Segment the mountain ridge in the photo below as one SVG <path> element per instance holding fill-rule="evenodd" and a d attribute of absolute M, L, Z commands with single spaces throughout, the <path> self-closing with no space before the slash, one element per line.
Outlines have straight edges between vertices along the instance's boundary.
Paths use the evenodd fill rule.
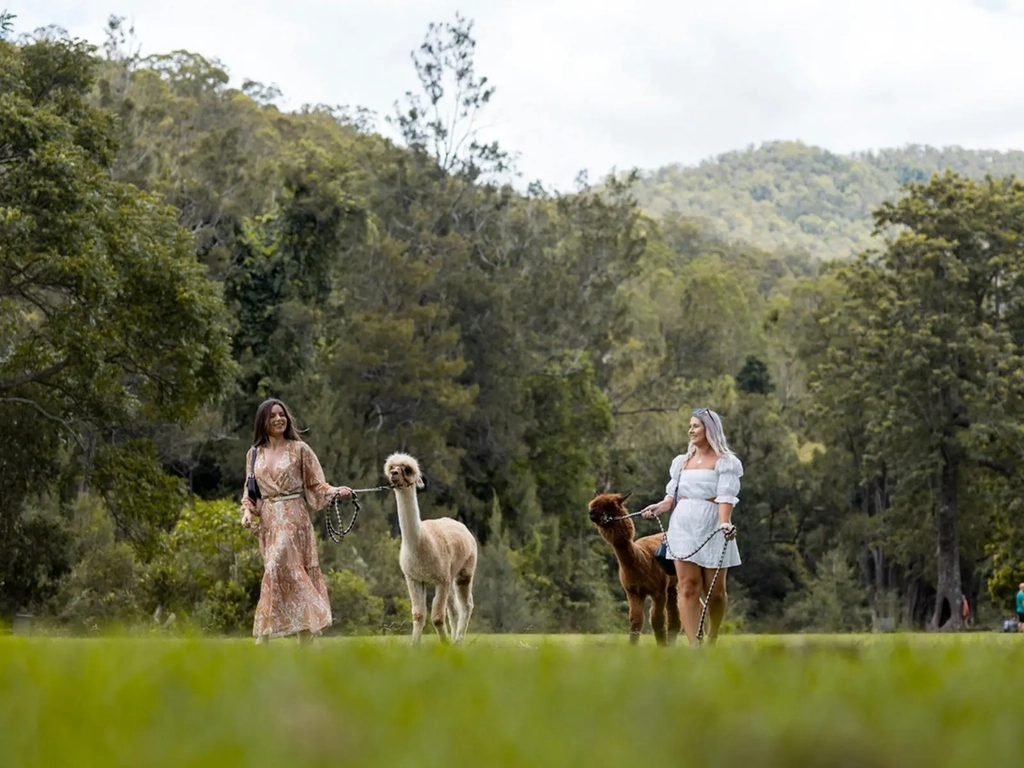
<path fill-rule="evenodd" d="M 1024 177 L 1024 151 L 967 149 L 958 146 L 938 147 L 918 144 L 841 154 L 799 141 L 772 141 L 714 156 L 694 165 L 672 164 L 641 173 L 633 191 L 642 207 L 656 217 L 671 213 L 702 221 L 713 233 L 729 240 L 738 240 L 769 250 L 806 250 L 819 259 L 848 258 L 867 248 L 880 246 L 879 240 L 872 236 L 872 213 L 883 201 L 899 197 L 903 183 L 927 180 L 934 173 L 949 169 L 977 180 L 987 175 Z"/>

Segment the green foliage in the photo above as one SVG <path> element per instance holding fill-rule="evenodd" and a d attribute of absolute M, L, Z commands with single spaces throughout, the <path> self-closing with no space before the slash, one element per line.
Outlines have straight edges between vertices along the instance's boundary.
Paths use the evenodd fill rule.
<path fill-rule="evenodd" d="M 584 357 L 549 366 L 543 374 L 527 378 L 525 383 L 527 403 L 524 415 L 530 425 L 524 435 L 527 451 L 524 469 L 532 473 L 536 480 L 540 503 L 545 510 L 563 516 L 566 510 L 585 509 L 596 483 L 596 476 L 605 461 L 603 444 L 611 434 L 613 423 L 607 398 L 594 384 L 594 370 L 588 359 Z M 582 524 L 580 515 L 565 516 L 566 522 Z"/>
<path fill-rule="evenodd" d="M 90 485 L 103 495 L 120 537 L 130 542 L 142 560 L 147 561 L 154 555 L 160 533 L 173 527 L 185 500 L 185 488 L 181 479 L 165 474 L 158 462 L 153 442 L 137 439 L 103 447 L 97 452 L 90 478 Z"/>
<path fill-rule="evenodd" d="M 802 592 L 786 607 L 784 621 L 789 628 L 797 631 L 827 633 L 857 632 L 866 629 L 869 617 L 866 592 L 858 583 L 855 569 L 847 563 L 845 556 L 838 550 L 830 550 L 817 564 L 813 578 L 808 581 L 806 590 Z"/>
<path fill-rule="evenodd" d="M 584 533 L 565 532 L 557 519 L 546 519 L 538 526 L 519 554 L 522 559 L 531 601 L 536 607 L 530 627 L 530 631 L 548 631 L 578 633 L 593 633 L 611 631 L 620 621 L 621 605 L 616 605 L 611 590 L 618 585 L 611 580 L 605 558 L 607 545 L 588 531 Z"/>
<path fill-rule="evenodd" d="M 881 244 L 872 234 L 872 213 L 879 205 L 898 196 L 905 183 L 926 181 L 935 173 L 948 169 L 973 179 L 992 176 L 1024 175 L 1024 152 L 971 151 L 956 147 L 940 149 L 911 145 L 906 147 L 843 156 L 797 142 L 767 142 L 760 147 L 726 153 L 692 167 L 671 165 L 643 175 L 636 193 L 645 209 L 656 215 L 672 213 L 708 222 L 715 233 L 771 250 L 806 250 L 820 259 L 845 258 Z"/>
<path fill-rule="evenodd" d="M 88 104 L 97 69 L 92 48 L 81 41 L 48 38 L 17 45 L 0 39 L 0 163 L 3 167 L 0 194 L 0 409 L 32 413 L 5 419 L 2 434 L 6 443 L 24 445 L 25 452 L 1 470 L 22 477 L 6 486 L 0 506 L 0 561 L 13 564 L 35 548 L 40 565 L 57 562 L 41 553 L 50 546 L 34 539 L 50 535 L 23 514 L 23 501 L 34 484 L 37 491 L 51 483 L 56 467 L 69 465 L 69 453 L 88 473 L 92 456 L 118 429 L 160 419 L 188 421 L 229 386 L 234 370 L 228 345 L 227 318 L 218 289 L 196 262 L 192 242 L 164 201 L 109 176 L 118 148 L 113 115 Z M 17 607 L 28 597 L 12 580 L 4 579 L 2 604 Z M 151 477 L 158 496 L 167 490 L 168 481 Z"/>
<path fill-rule="evenodd" d="M 332 613 L 334 618 L 334 631 L 346 634 L 360 634 L 368 632 L 379 632 L 383 624 L 385 612 L 385 602 L 383 598 L 370 594 L 366 580 L 346 569 L 331 571 L 326 575 L 327 588 L 331 598 Z"/>
<path fill-rule="evenodd" d="M 15 516 L 0 519 L 4 557 L 0 562 L 0 612 L 9 615 L 19 610 L 31 609 L 42 605 L 60 590 L 61 580 L 69 571 L 72 562 L 69 553 L 74 541 L 73 534 L 62 519 L 44 506 L 27 505 L 25 509 Z"/>
<path fill-rule="evenodd" d="M 960 624 L 961 566 L 961 501 L 987 470 L 1013 476 L 1012 448 L 1019 440 L 1024 361 L 1017 332 L 1022 305 L 1019 250 L 1024 199 L 1024 185 L 1017 181 L 987 179 L 979 184 L 949 173 L 924 184 L 912 184 L 900 202 L 881 206 L 876 216 L 879 227 L 896 231 L 884 255 L 866 254 L 837 274 L 847 292 L 845 300 L 833 306 L 824 323 L 834 335 L 849 336 L 850 346 L 833 346 L 815 372 L 819 402 L 829 415 L 847 407 L 844 402 L 852 393 L 862 404 L 864 421 L 859 427 L 861 479 L 885 482 L 885 493 L 907 537 L 919 537 L 921 518 L 935 520 L 938 600 L 931 622 Z M 971 511 L 976 518 L 988 511 L 976 504 Z"/>
<path fill-rule="evenodd" d="M 480 551 L 478 569 L 474 585 L 475 607 L 471 627 L 478 632 L 482 630 L 499 633 L 522 633 L 535 626 L 537 614 L 531 605 L 527 583 L 522 571 L 521 555 L 512 549 L 508 528 L 504 524 L 499 499 L 494 497 L 487 541 Z"/>
<path fill-rule="evenodd" d="M 69 525 L 74 534 L 73 545 L 69 558 L 74 566 L 69 578 L 64 581 L 52 601 L 52 610 L 58 622 L 75 630 L 93 632 L 116 623 L 131 623 L 140 619 L 140 591 L 139 578 L 141 570 L 132 547 L 116 540 L 113 520 L 99 498 L 81 495 L 75 502 L 70 512 Z"/>
<path fill-rule="evenodd" d="M 764 395 L 771 394 L 775 388 L 771 380 L 767 366 L 759 359 L 752 355 L 747 357 L 744 366 L 738 374 L 736 383 L 739 390 L 749 394 L 759 394 Z"/>
<path fill-rule="evenodd" d="M 119 413 L 186 419 L 223 388 L 232 371 L 225 335 L 226 319 L 216 286 L 196 263 L 188 236 L 176 223 L 172 211 L 161 200 L 111 180 L 106 171 L 117 153 L 111 115 L 87 106 L 86 97 L 95 77 L 90 48 L 80 42 L 40 41 L 18 48 L 6 43 L 0 45 L 0 64 L 7 90 L 0 111 L 0 141 L 4 148 L 5 180 L 0 197 L 0 233 L 5 245 L 2 256 L 3 364 L 0 368 L 0 392 L 30 396 L 43 386 L 61 393 L 57 406 L 70 417 L 114 418 Z"/>
<path fill-rule="evenodd" d="M 218 633 L 251 632 L 252 614 L 258 599 L 263 570 L 255 535 L 240 526 L 238 504 L 234 502 L 194 500 L 183 508 L 173 529 L 160 537 L 158 553 L 145 568 L 144 585 L 147 613 L 159 608 L 165 615 L 172 612 L 201 629 Z"/>

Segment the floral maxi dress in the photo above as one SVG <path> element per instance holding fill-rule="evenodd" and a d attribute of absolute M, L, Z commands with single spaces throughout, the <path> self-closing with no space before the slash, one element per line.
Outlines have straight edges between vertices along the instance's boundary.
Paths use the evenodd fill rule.
<path fill-rule="evenodd" d="M 337 489 L 326 482 L 320 463 L 312 449 L 303 440 L 287 441 L 285 451 L 275 463 L 268 465 L 265 449 L 257 448 L 255 475 L 262 499 L 253 501 L 245 489 L 241 504 L 259 519 L 259 547 L 264 563 L 264 573 L 253 625 L 253 636 L 273 638 L 292 635 L 306 629 L 315 634 L 332 623 L 332 612 L 325 582 L 319 564 L 316 541 L 307 507 L 317 510 L 324 507 Z M 246 458 L 246 476 L 249 470 L 252 448 Z"/>

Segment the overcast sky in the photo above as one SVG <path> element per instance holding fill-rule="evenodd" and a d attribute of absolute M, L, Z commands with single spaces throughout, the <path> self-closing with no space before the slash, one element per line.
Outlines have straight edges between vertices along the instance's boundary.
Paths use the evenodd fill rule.
<path fill-rule="evenodd" d="M 840 152 L 917 143 L 996 149 L 1024 149 L 1024 0 L 597 0 L 192 0 L 0 0 L 0 7 L 16 14 L 16 33 L 55 23 L 74 35 L 102 43 L 105 19 L 112 13 L 133 21 L 145 55 L 184 48 L 222 61 L 238 85 L 244 77 L 278 86 L 285 94 L 280 106 L 291 109 L 305 102 L 362 105 L 383 113 L 416 82 L 408 53 L 421 42 L 429 21 L 450 21 L 457 10 L 475 21 L 478 72 L 498 87 L 486 117 L 486 136 L 519 153 L 522 176 L 566 191 L 583 168 L 595 179 L 615 167 L 649 169 L 675 162 L 690 164 L 717 154 L 774 139 L 797 139 Z"/>

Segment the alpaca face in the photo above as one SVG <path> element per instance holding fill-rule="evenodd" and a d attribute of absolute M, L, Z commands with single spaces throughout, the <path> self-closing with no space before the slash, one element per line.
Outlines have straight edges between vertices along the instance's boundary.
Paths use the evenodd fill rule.
<path fill-rule="evenodd" d="M 406 454 L 396 453 L 389 456 L 384 466 L 384 475 L 393 488 L 424 487 L 418 464 L 415 458 Z"/>
<path fill-rule="evenodd" d="M 599 525 L 605 525 L 628 514 L 625 502 L 632 492 L 624 494 L 603 494 L 596 497 L 589 503 L 589 517 L 592 523 Z"/>

